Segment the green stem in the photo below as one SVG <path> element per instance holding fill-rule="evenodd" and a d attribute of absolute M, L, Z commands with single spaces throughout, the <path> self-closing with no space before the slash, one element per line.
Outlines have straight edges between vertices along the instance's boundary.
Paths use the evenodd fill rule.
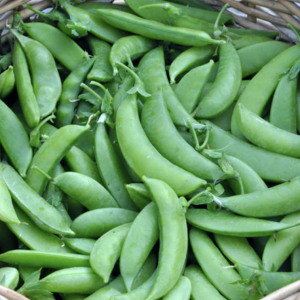
<path fill-rule="evenodd" d="M 31 167 L 36 170 L 46 177 L 49 181 L 54 182 L 54 178 L 53 178 L 38 167 L 36 166 Z"/>
<path fill-rule="evenodd" d="M 100 87 L 105 93 L 107 89 L 107 88 L 100 83 L 95 81 L 91 81 L 90 84 L 96 86 Z"/>
<path fill-rule="evenodd" d="M 192 137 L 194 141 L 195 145 L 195 149 L 198 149 L 200 147 L 199 142 L 196 131 L 194 128 L 194 127 L 190 119 L 188 119 L 187 122 L 187 124 L 189 128 L 192 135 Z"/>
<path fill-rule="evenodd" d="M 198 151 L 199 151 L 203 150 L 206 146 L 208 142 L 210 134 L 210 127 L 207 127 L 206 125 L 206 132 L 205 139 L 202 144 L 203 145 L 197 146 L 199 147 L 195 149 Z"/>
<path fill-rule="evenodd" d="M 83 83 L 81 83 L 80 86 L 81 87 L 90 93 L 97 98 L 100 102 L 100 104 L 103 100 L 101 96 L 99 95 L 92 89 L 85 84 Z"/>
<path fill-rule="evenodd" d="M 221 16 L 225 10 L 229 7 L 229 4 L 228 3 L 224 5 L 219 13 L 215 23 L 214 26 L 214 31 L 217 31 L 218 29 L 219 23 Z"/>

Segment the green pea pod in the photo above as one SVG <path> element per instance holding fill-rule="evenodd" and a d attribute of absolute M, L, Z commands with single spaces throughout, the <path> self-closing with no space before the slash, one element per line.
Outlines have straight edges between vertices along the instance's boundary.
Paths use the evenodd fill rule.
<path fill-rule="evenodd" d="M 9 66 L 9 68 L 5 71 L 0 74 L 0 99 L 3 99 L 7 97 L 13 90 L 15 86 L 15 79 L 14 70 L 13 66 Z"/>
<path fill-rule="evenodd" d="M 118 72 L 118 68 L 117 70 L 116 62 L 127 63 L 132 64 L 131 60 L 137 59 L 155 47 L 156 47 L 156 42 L 143 36 L 133 35 L 125 37 L 118 40 L 112 47 L 109 55 L 109 59 L 114 71 L 115 76 Z"/>
<path fill-rule="evenodd" d="M 15 205 L 15 210 L 19 219 L 24 224 L 18 225 L 11 223 L 6 223 L 8 227 L 29 249 L 39 251 L 57 253 L 76 253 L 68 247 L 63 244 L 60 238 L 55 235 L 45 231 L 41 229 L 19 208 Z"/>
<path fill-rule="evenodd" d="M 174 287 L 173 286 L 172 290 L 167 293 L 162 299 L 163 300 L 189 300 L 191 295 L 191 289 L 192 289 L 190 280 L 186 277 L 185 276 L 181 276 Z"/>
<path fill-rule="evenodd" d="M 126 5 L 118 4 L 114 3 L 102 2 L 88 2 L 84 3 L 79 3 L 75 5 L 80 8 L 88 11 L 94 13 L 94 10 L 97 9 L 115 9 L 127 12 L 133 14 L 135 14 L 133 10 L 132 10 Z"/>
<path fill-rule="evenodd" d="M 90 264 L 92 268 L 103 280 L 106 284 L 108 282 L 114 267 L 116 263 L 120 256 L 124 241 L 127 235 L 132 223 L 126 223 L 115 228 L 109 231 L 98 239 L 95 244 L 90 255 Z"/>
<path fill-rule="evenodd" d="M 220 177 L 223 173 L 219 167 L 203 156 L 191 146 L 185 142 L 185 140 L 181 137 L 173 123 L 168 111 L 164 96 L 161 90 L 160 90 L 152 94 L 145 103 L 142 110 L 142 115 L 141 119 L 143 128 L 147 136 L 152 144 L 160 153 L 164 157 L 174 164 L 186 171 L 196 176 L 205 180 L 213 180 Z M 205 183 L 204 180 L 202 185 Z"/>
<path fill-rule="evenodd" d="M 244 36 L 241 38 L 235 39 L 233 43 L 235 47 L 237 50 L 240 49 L 256 44 L 266 42 L 272 40 L 269 38 L 264 36 L 254 35 L 250 35 L 248 36 Z"/>
<path fill-rule="evenodd" d="M 33 39 L 39 42 L 45 46 L 51 53 L 56 60 L 60 62 L 63 66 L 72 71 L 72 70 L 76 69 L 78 65 L 89 59 L 88 54 L 75 42 L 69 37 L 55 27 L 45 23 L 31 22 L 27 23 L 22 27 L 29 36 Z"/>
<path fill-rule="evenodd" d="M 56 271 L 45 277 L 40 281 L 44 283 L 44 289 L 52 292 L 65 293 L 91 294 L 99 289 L 105 285 L 101 279 L 91 268 L 85 267 L 77 267 L 75 268 L 70 268 Z"/>
<path fill-rule="evenodd" d="M 32 189 L 25 182 L 19 175 L 11 166 L 2 163 L 1 167 L 2 177 L 6 185 L 14 200 L 20 207 L 34 222 L 37 226 L 46 231 L 52 233 L 65 235 L 74 235 L 74 233 L 69 227 L 63 218 L 60 214 L 52 205 L 48 203 Z"/>
<path fill-rule="evenodd" d="M 291 255 L 291 271 L 294 272 L 299 272 L 300 270 L 300 244 L 298 244 L 298 245 L 294 250 Z"/>
<path fill-rule="evenodd" d="M 216 40 L 211 38 L 207 33 L 190 29 L 175 28 L 155 21 L 150 21 L 128 13 L 120 11 L 114 10 L 110 10 L 98 9 L 94 11 L 98 14 L 97 15 L 111 25 L 121 29 L 153 39 L 160 40 L 168 41 L 176 43 L 180 45 L 191 46 L 202 46 L 210 44 L 215 44 L 219 45 L 224 43 L 224 41 Z"/>
<path fill-rule="evenodd" d="M 89 255 L 91 252 L 96 241 L 92 239 L 80 238 L 65 238 L 63 239 L 62 239 L 64 243 L 72 249 L 77 252 L 84 255 Z"/>
<path fill-rule="evenodd" d="M 140 212 L 134 221 L 128 233 L 124 243 L 120 257 L 120 269 L 123 280 L 126 287 L 128 291 L 132 291 L 132 286 L 134 281 L 158 239 L 159 231 L 158 226 L 158 222 L 156 214 L 156 209 L 154 203 L 150 203 Z M 147 231 L 146 231 L 142 228 L 147 228 Z"/>
<path fill-rule="evenodd" d="M 137 215 L 137 213 L 129 210 L 118 208 L 104 208 L 98 209 L 92 211 L 86 212 L 82 214 L 73 221 L 71 228 L 76 233 L 76 237 L 93 238 L 98 238 L 110 230 L 116 227 L 133 221 Z"/>
<path fill-rule="evenodd" d="M 4 102 L 0 100 L 0 136 L 1 144 L 12 163 L 12 164 L 20 174 L 22 177 L 26 177 L 26 173 L 32 159 L 32 148 L 30 147 L 28 134 L 22 124 L 17 117 L 13 112 Z M 12 136 L 12 129 L 15 132 Z"/>
<path fill-rule="evenodd" d="M 182 73 L 190 70 L 194 67 L 200 66 L 208 62 L 214 53 L 215 51 L 215 47 L 211 45 L 206 45 L 208 46 L 198 47 L 192 47 L 182 52 L 179 56 L 175 58 L 171 64 L 169 69 L 170 79 L 170 83 L 173 84 L 175 83 L 175 78 Z"/>
<path fill-rule="evenodd" d="M 60 202 L 56 207 L 56 208 L 59 212 L 69 227 L 71 226 L 72 222 L 72 220 L 66 208 L 64 203 Z"/>
<path fill-rule="evenodd" d="M 67 125 L 58 130 L 49 137 L 39 149 L 36 153 L 31 163 L 31 166 L 28 172 L 26 179 L 27 184 L 34 190 L 38 193 L 42 194 L 47 183 L 47 178 L 36 169 L 33 167 L 36 167 L 46 173 L 50 173 L 53 169 L 61 160 L 71 148 L 77 141 L 80 137 L 90 129 L 89 125 L 84 126 L 72 125 Z"/>
<path fill-rule="evenodd" d="M 1 285 L 11 289 L 15 289 L 17 286 L 19 282 L 19 273 L 17 269 L 12 267 L 3 267 L 1 268 L 0 269 L 0 283 Z"/>
<path fill-rule="evenodd" d="M 205 181 L 196 177 L 190 173 L 174 165 L 160 154 L 149 141 L 140 123 L 138 114 L 137 105 L 136 94 L 128 95 L 119 108 L 117 113 L 116 126 L 117 135 L 120 147 L 126 160 L 129 165 L 139 177 L 146 176 L 151 176 L 155 178 L 163 180 L 169 184 L 174 189 L 177 194 L 182 195 L 189 194 L 205 183 Z M 129 141 L 128 136 L 132 137 Z"/>
<path fill-rule="evenodd" d="M 96 60 L 91 70 L 88 74 L 87 77 L 89 80 L 93 80 L 101 82 L 108 82 L 113 79 L 113 70 L 111 65 L 109 61 L 109 54 L 111 50 L 111 46 L 106 42 L 102 40 L 91 35 L 88 35 L 87 40 L 89 46 L 91 50 L 93 55 L 96 56 Z"/>
<path fill-rule="evenodd" d="M 77 99 L 78 95 L 80 91 L 80 85 L 85 79 L 89 71 L 95 62 L 95 58 L 84 61 L 80 64 L 76 66 L 63 83 L 61 96 L 58 102 L 57 110 L 56 115 L 56 123 L 59 128 L 63 126 L 71 124 L 74 117 L 74 110 L 76 106 L 76 102 L 71 101 Z"/>
<path fill-rule="evenodd" d="M 191 285 L 192 285 L 191 298 L 193 300 L 204 300 L 208 299 L 215 300 L 225 300 L 225 298 L 219 294 L 218 290 L 215 288 L 202 271 L 198 266 L 194 265 L 190 265 L 185 269 L 184 276 L 185 276 L 190 279 Z"/>
<path fill-rule="evenodd" d="M 53 56 L 50 52 L 45 46 L 38 42 L 22 35 L 15 30 L 10 30 L 14 35 L 22 47 L 26 56 L 29 66 L 32 79 L 33 90 L 37 100 L 39 107 L 41 119 L 42 118 L 46 117 L 54 111 L 56 104 L 59 99 L 61 92 L 61 81 L 56 66 Z"/>
<path fill-rule="evenodd" d="M 126 187 L 131 198 L 136 205 L 141 210 L 151 202 L 151 199 L 149 193 L 144 184 L 138 183 L 133 183 L 131 184 L 127 184 Z"/>
<path fill-rule="evenodd" d="M 160 248 L 156 278 L 147 300 L 156 299 L 163 296 L 173 288 L 179 278 L 184 267 L 187 255 L 188 240 L 186 220 L 179 200 L 173 189 L 164 182 L 160 180 L 147 178 L 144 175 L 143 180 L 150 193 L 157 208 L 160 233 Z M 164 198 L 164 202 L 160 200 Z"/>
<path fill-rule="evenodd" d="M 225 256 L 233 263 L 239 263 L 247 265 L 256 268 L 261 267 L 262 263 L 261 259 L 250 245 L 246 238 L 240 237 L 236 237 L 227 235 L 219 234 L 213 234 L 217 245 Z"/>
<path fill-rule="evenodd" d="M 0 255 L 0 261 L 15 265 L 25 265 L 35 267 L 44 268 L 59 269 L 77 267 L 89 267 L 89 257 L 84 255 L 77 254 L 61 253 L 50 253 L 28 250 L 15 250 L 13 251 L 9 251 Z"/>

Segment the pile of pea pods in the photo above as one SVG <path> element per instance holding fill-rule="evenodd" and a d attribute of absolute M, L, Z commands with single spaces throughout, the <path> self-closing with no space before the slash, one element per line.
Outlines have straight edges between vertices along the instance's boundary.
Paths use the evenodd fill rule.
<path fill-rule="evenodd" d="M 0 141 L 1 147 L 0 184 L 0 283 L 32 300 L 222 300 L 256 300 L 300 279 L 300 136 L 300 87 L 297 80 L 300 67 L 300 46 L 278 41 L 276 32 L 250 30 L 234 27 L 231 15 L 217 12 L 207 5 L 195 0 L 125 0 L 127 6 L 100 2 L 72 3 L 66 0 L 60 0 L 49 13 L 40 12 L 25 4 L 37 14 L 33 21 L 24 23 L 16 11 L 13 23 L 6 26 L 12 37 L 9 41 L 10 47 L 2 47 L 0 61 Z"/>

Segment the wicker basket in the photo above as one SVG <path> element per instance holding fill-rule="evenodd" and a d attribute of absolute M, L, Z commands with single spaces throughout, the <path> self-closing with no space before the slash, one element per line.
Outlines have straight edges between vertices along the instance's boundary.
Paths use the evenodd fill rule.
<path fill-rule="evenodd" d="M 287 26 L 290 22 L 296 29 L 300 31 L 300 0 L 222 0 L 197 0 L 200 2 L 207 3 L 219 11 L 227 2 L 231 7 L 225 11 L 233 16 L 236 24 L 241 27 L 251 29 L 277 31 L 281 40 L 294 43 L 297 41 L 296 35 Z M 28 3 L 38 10 L 43 10 L 51 6 L 49 0 L 0 0 L 0 30 L 5 28 L 6 24 L 11 23 L 13 11 L 15 9 L 19 10 L 21 15 L 24 20 L 30 18 L 34 13 L 30 10 L 23 8 L 21 4 Z M 300 300 L 300 280 L 282 288 L 263 298 L 260 300 Z M 0 300 L 31 300 L 22 295 L 1 285 L 0 286 Z M 85 0 L 85 2 L 113 2 L 113 0 Z M 9 33 L 5 32 L 1 37 L 1 42 L 4 42 Z M 116 2 L 124 2 L 121 0 Z"/>

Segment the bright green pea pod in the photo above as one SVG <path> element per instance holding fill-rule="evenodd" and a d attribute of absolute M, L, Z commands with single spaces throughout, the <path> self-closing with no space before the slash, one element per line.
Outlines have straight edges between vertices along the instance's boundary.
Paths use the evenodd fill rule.
<path fill-rule="evenodd" d="M 1 167 L 2 173 L 2 177 L 7 186 L 9 191 L 11 194 L 13 199 L 20 207 L 33 221 L 37 226 L 46 231 L 52 233 L 56 234 L 69 235 L 74 235 L 74 233 L 69 227 L 59 212 L 55 208 L 39 195 L 31 188 L 27 184 L 11 166 L 2 163 Z"/>
<path fill-rule="evenodd" d="M 97 209 L 92 211 L 86 212 L 82 214 L 73 221 L 71 228 L 76 233 L 76 237 L 93 238 L 98 238 L 110 230 L 125 223 L 129 223 L 133 221 L 137 215 L 137 213 L 129 210 L 118 208 L 103 208 L 101 209 Z"/>
<path fill-rule="evenodd" d="M 231 262 L 244 264 L 255 268 L 259 268 L 262 264 L 261 260 L 254 250 L 250 245 L 246 238 L 240 237 L 236 237 L 227 235 L 219 234 L 213 234 L 217 245 L 223 253 Z"/>
<path fill-rule="evenodd" d="M 78 267 L 74 268 L 70 268 L 56 271 L 45 277 L 40 281 L 44 283 L 44 289 L 53 292 L 64 293 L 68 293 L 89 294 L 93 293 L 105 285 L 101 278 L 90 268 L 86 267 Z"/>
<path fill-rule="evenodd" d="M 174 60 L 171 64 L 169 69 L 170 79 L 171 84 L 175 84 L 175 79 L 178 75 L 195 67 L 199 66 L 208 62 L 214 53 L 215 51 L 215 47 L 211 45 L 206 45 L 208 46 L 198 47 L 192 47 L 183 52 L 176 58 Z"/>
<path fill-rule="evenodd" d="M 30 250 L 12 250 L 14 251 L 9 251 L 0 255 L 0 261 L 15 265 L 25 265 L 35 267 L 44 268 L 59 269 L 77 267 L 89 267 L 89 257 L 85 255 L 78 254 L 60 253 L 49 253 Z"/>
<path fill-rule="evenodd" d="M 235 119 L 239 128 L 243 135 L 250 141 L 257 146 L 270 151 L 273 152 L 293 157 L 300 158 L 300 154 L 299 150 L 300 146 L 300 137 L 295 134 L 279 128 L 271 124 L 260 117 L 255 113 L 248 109 L 240 103 L 238 103 L 235 110 Z"/>
<path fill-rule="evenodd" d="M 276 272 L 281 266 L 288 257 L 294 250 L 300 242 L 299 226 L 289 229 L 281 232 L 277 233 L 273 236 L 270 237 L 264 249 L 262 258 L 263 266 L 264 270 L 269 271 Z M 300 221 L 300 213 L 296 212 L 285 216 L 280 222 L 286 224 L 293 224 Z"/>
<path fill-rule="evenodd" d="M 36 167 L 46 173 L 50 173 L 53 169 L 61 160 L 77 141 L 80 137 L 90 129 L 89 125 L 84 126 L 72 125 L 68 125 L 61 128 L 52 134 L 43 144 L 38 150 L 35 155 L 31 163 L 31 166 L 28 172 L 26 179 L 27 184 L 34 190 L 38 193 L 42 194 L 44 190 L 47 183 L 47 178 L 36 169 L 33 167 Z"/>
<path fill-rule="evenodd" d="M 242 279 L 234 269 L 228 267 L 230 266 L 228 262 L 217 247 L 216 247 L 207 234 L 203 231 L 199 229 L 192 228 L 190 231 L 190 240 L 193 252 L 201 268 L 208 279 L 218 290 L 222 294 L 228 299 L 237 300 L 247 299 L 248 292 L 246 287 L 240 284 L 232 284 Z"/>
<path fill-rule="evenodd" d="M 206 299 L 215 300 L 225 300 L 225 298 L 219 294 L 217 290 L 208 279 L 197 265 L 190 265 L 185 269 L 184 276 L 186 276 L 190 280 L 192 288 L 191 295 L 191 300 L 208 300 Z"/>
<path fill-rule="evenodd" d="M 243 36 L 233 41 L 234 46 L 237 50 L 240 49 L 256 44 L 265 42 L 270 41 L 271 41 L 271 39 L 267 37 L 258 35 L 246 35 L 248 36 Z"/>
<path fill-rule="evenodd" d="M 93 55 L 96 56 L 96 60 L 91 70 L 88 74 L 87 77 L 89 80 L 93 80 L 101 82 L 107 82 L 113 79 L 113 70 L 111 65 L 109 61 L 109 54 L 111 50 L 111 45 L 110 45 L 106 42 L 98 38 L 91 35 L 88 35 L 87 40 L 89 46 L 91 50 Z"/>
<path fill-rule="evenodd" d="M 223 173 L 219 167 L 202 155 L 187 143 L 185 141 L 178 132 L 170 117 L 164 96 L 160 89 L 149 97 L 143 106 L 141 119 L 143 128 L 150 141 L 163 157 L 169 160 L 170 162 L 188 172 L 200 178 L 204 179 L 202 185 L 205 184 L 205 180 L 213 180 L 220 177 Z M 161 166 L 159 168 L 161 173 Z M 177 193 L 179 192 L 174 188 Z"/>
<path fill-rule="evenodd" d="M 290 80 L 290 73 L 288 73 L 282 77 L 275 91 L 272 101 L 270 112 L 270 123 L 275 126 L 279 128 L 294 134 L 297 134 L 296 115 L 296 100 L 297 86 L 298 76 Z"/>
<path fill-rule="evenodd" d="M 189 194 L 205 183 L 205 181 L 196 177 L 190 173 L 173 164 L 160 154 L 152 144 L 151 144 L 144 131 L 139 120 L 137 105 L 136 94 L 128 95 L 119 108 L 117 113 L 116 126 L 117 135 L 120 147 L 126 160 L 129 165 L 139 177 L 146 176 L 152 177 L 163 180 L 173 188 L 177 194 L 182 195 Z M 128 136 L 132 137 L 129 141 Z"/>
<path fill-rule="evenodd" d="M 55 235 L 45 231 L 36 226 L 36 224 L 19 208 L 15 205 L 15 209 L 18 217 L 23 224 L 22 225 L 18 225 L 10 223 L 6 223 L 9 228 L 26 246 L 32 250 L 47 252 L 58 253 L 76 253 L 68 247 L 64 245 L 60 238 Z"/>
<path fill-rule="evenodd" d="M 0 99 L 3 99 L 7 97 L 13 90 L 15 86 L 15 79 L 14 70 L 13 66 L 9 66 L 9 68 L 5 71 L 0 74 Z"/>
<path fill-rule="evenodd" d="M 179 199 L 171 187 L 161 180 L 146 178 L 144 175 L 143 180 L 153 198 L 153 201 L 157 209 L 160 234 L 160 247 L 156 278 L 147 300 L 157 299 L 163 296 L 173 288 L 180 276 L 185 264 L 187 255 L 188 241 L 187 226 L 184 214 Z"/>
<path fill-rule="evenodd" d="M 85 255 L 89 255 L 91 252 L 96 242 L 96 240 L 83 238 L 63 238 L 62 241 L 66 243 L 66 245 L 70 247 L 70 248 L 79 253 Z"/>
<path fill-rule="evenodd" d="M 156 209 L 154 203 L 150 203 L 140 212 L 134 221 L 129 231 L 124 243 L 120 257 L 120 270 L 126 287 L 128 291 L 132 291 L 132 286 L 134 281 L 142 267 L 157 241 L 159 233 L 157 216 L 156 215 Z M 144 228 L 148 228 L 145 232 Z"/>
<path fill-rule="evenodd" d="M 214 65 L 214 61 L 210 59 L 210 62 L 202 66 L 197 67 L 188 72 L 180 81 L 176 87 L 174 91 L 179 100 L 182 104 L 188 113 L 192 113 L 192 112 L 199 100 L 202 92 L 207 81 L 209 75 Z"/>
<path fill-rule="evenodd" d="M 71 124 L 74 117 L 74 110 L 76 106 L 76 102 L 71 101 L 77 99 L 78 95 L 80 91 L 80 85 L 85 79 L 89 71 L 95 62 L 95 58 L 89 59 L 76 66 L 63 83 L 61 96 L 58 102 L 56 114 L 56 118 L 55 122 L 58 128 L 67 125 Z"/>
<path fill-rule="evenodd" d="M 22 124 L 17 117 L 12 111 L 4 102 L 0 100 L 0 138 L 1 144 L 9 158 L 12 164 L 22 177 L 26 177 L 26 173 L 32 159 L 32 148 L 30 147 L 28 134 Z M 12 129 L 13 131 L 14 134 L 12 134 Z"/>
<path fill-rule="evenodd" d="M 55 59 L 61 63 L 66 68 L 71 71 L 77 68 L 79 64 L 80 64 L 89 59 L 88 54 L 75 42 L 69 37 L 55 27 L 45 23 L 31 22 L 27 23 L 22 27 L 29 36 L 33 39 L 39 42 L 45 46 L 51 53 Z"/>
<path fill-rule="evenodd" d="M 126 5 L 118 4 L 114 3 L 98 2 L 88 2 L 84 3 L 79 3 L 75 5 L 80 8 L 88 11 L 92 13 L 94 13 L 94 10 L 97 9 L 115 9 L 127 12 L 133 14 L 135 14 L 133 10 L 132 10 Z"/>
<path fill-rule="evenodd" d="M 138 183 L 134 183 L 130 184 L 127 184 L 126 187 L 131 198 L 136 205 L 141 210 L 146 206 L 152 201 L 150 197 L 149 193 L 144 184 Z"/>
<path fill-rule="evenodd" d="M 19 265 L 19 272 L 20 276 L 24 282 L 29 278 L 31 274 L 39 270 L 41 268 L 27 266 L 21 265 Z"/>
<path fill-rule="evenodd" d="M 175 285 L 172 289 L 172 290 L 167 293 L 162 299 L 163 300 L 190 300 L 191 292 L 191 288 L 192 290 L 190 279 L 184 276 L 181 276 Z"/>
<path fill-rule="evenodd" d="M 11 30 L 14 35 L 17 39 L 22 47 L 27 58 L 32 78 L 33 90 L 37 100 L 39 107 L 41 119 L 45 117 L 52 113 L 55 109 L 56 104 L 59 99 L 61 92 L 62 85 L 61 84 L 61 80 L 53 57 L 49 50 L 43 45 L 37 41 L 24 36 L 19 33 L 15 30 Z"/>
<path fill-rule="evenodd" d="M 3 267 L 1 268 L 0 269 L 0 284 L 6 287 L 11 289 L 15 289 L 17 287 L 19 280 L 19 273 L 17 269 L 12 267 Z"/>
<path fill-rule="evenodd" d="M 272 235 L 275 231 L 279 231 L 287 229 L 293 227 L 295 227 L 297 222 L 295 222 L 291 225 L 259 219 L 242 217 L 242 216 L 235 215 L 225 210 L 211 211 L 204 209 L 189 209 L 186 215 L 187 222 L 195 227 L 206 231 L 215 233 L 241 237 L 256 237 L 261 236 Z"/>
<path fill-rule="evenodd" d="M 298 245 L 294 250 L 291 255 L 291 271 L 294 272 L 299 272 L 300 270 L 300 244 L 298 244 Z"/>
<path fill-rule="evenodd" d="M 131 61 L 136 59 L 142 56 L 149 51 L 154 48 L 158 44 L 153 40 L 149 39 L 143 36 L 132 35 L 130 36 L 124 37 L 120 39 L 112 46 L 111 51 L 109 55 L 109 59 L 114 71 L 115 76 L 118 72 L 118 68 L 117 70 L 116 62 L 125 63 L 127 62 L 132 65 Z"/>
<path fill-rule="evenodd" d="M 103 280 L 106 284 L 108 282 L 111 275 L 113 269 L 116 263 L 120 256 L 124 241 L 127 235 L 132 223 L 126 223 L 115 228 L 109 231 L 98 239 L 95 244 L 90 255 L 90 264 L 92 268 Z"/>

